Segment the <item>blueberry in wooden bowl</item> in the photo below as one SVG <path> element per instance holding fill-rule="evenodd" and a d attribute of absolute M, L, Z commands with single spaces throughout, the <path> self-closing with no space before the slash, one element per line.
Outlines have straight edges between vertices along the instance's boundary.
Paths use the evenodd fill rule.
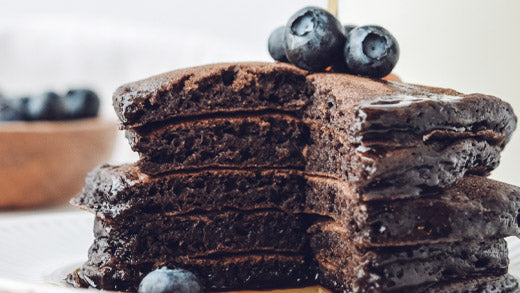
<path fill-rule="evenodd" d="M 0 209 L 33 207 L 63 203 L 67 201 L 81 190 L 84 178 L 88 171 L 110 158 L 116 138 L 117 122 L 98 117 L 99 99 L 93 91 L 85 89 L 70 90 L 64 97 L 50 92 L 29 97 L 11 98 L 0 98 Z"/>

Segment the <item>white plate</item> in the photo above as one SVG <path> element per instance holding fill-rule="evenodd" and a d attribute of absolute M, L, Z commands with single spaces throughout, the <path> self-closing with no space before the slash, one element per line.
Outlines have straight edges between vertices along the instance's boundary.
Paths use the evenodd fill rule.
<path fill-rule="evenodd" d="M 76 268 L 87 259 L 87 251 L 93 240 L 93 215 L 85 212 L 59 212 L 61 213 L 44 214 L 4 219 L 0 219 L 0 292 L 16 293 L 21 292 L 79 292 L 79 289 L 66 288 L 63 280 L 67 274 Z M 515 237 L 509 237 L 508 241 L 510 253 L 510 273 L 517 277 L 520 277 L 520 240 Z"/>
<path fill-rule="evenodd" d="M 65 287 L 64 279 L 68 272 L 72 271 L 87 259 L 88 249 L 93 240 L 93 215 L 85 212 L 58 212 L 60 213 L 44 214 L 9 218 L 0 220 L 0 292 L 55 292 L 61 287 Z M 68 290 L 60 290 L 77 292 L 77 290 L 68 288 Z"/>

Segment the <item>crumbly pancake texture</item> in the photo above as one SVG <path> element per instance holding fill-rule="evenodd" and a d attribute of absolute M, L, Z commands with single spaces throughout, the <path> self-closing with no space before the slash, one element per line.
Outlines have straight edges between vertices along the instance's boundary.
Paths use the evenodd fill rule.
<path fill-rule="evenodd" d="M 337 180 L 309 175 L 295 170 L 210 170 L 184 173 L 177 173 L 159 177 L 152 177 L 139 171 L 138 165 L 131 164 L 119 166 L 105 165 L 91 172 L 82 193 L 72 200 L 73 204 L 90 211 L 110 222 L 132 221 L 136 217 L 160 217 L 164 215 L 178 215 L 203 214 L 210 211 L 238 210 L 243 211 L 270 210 L 324 217 L 343 222 L 349 228 L 352 240 L 360 246 L 385 246 L 410 245 L 426 242 L 445 242 L 493 239 L 520 234 L 518 218 L 520 207 L 520 188 L 480 176 L 466 176 L 440 194 L 413 199 L 400 199 L 392 201 L 360 201 L 347 185 Z"/>
<path fill-rule="evenodd" d="M 89 251 L 89 259 L 71 280 L 99 288 L 130 291 L 135 290 L 143 276 L 153 269 L 163 266 L 174 268 L 178 267 L 191 270 L 200 277 L 206 287 L 214 290 L 282 288 L 320 284 L 339 292 L 346 291 L 370 292 L 376 289 L 386 292 L 411 289 L 439 282 L 486 276 L 500 276 L 507 272 L 508 261 L 506 244 L 503 239 L 483 242 L 462 242 L 393 247 L 359 248 L 350 241 L 348 230 L 334 221 L 317 221 L 305 232 L 296 227 L 286 226 L 280 227 L 287 235 L 273 233 L 266 228 L 256 231 L 241 228 L 258 226 L 259 217 L 266 216 L 267 220 L 284 225 L 279 219 L 258 212 L 249 218 L 238 212 L 228 212 L 196 222 L 182 233 L 189 237 L 183 238 L 179 231 L 172 231 L 169 227 L 184 227 L 185 217 L 174 216 L 168 221 L 163 219 L 147 220 L 142 223 L 119 225 L 108 224 L 98 219 L 95 230 L 95 240 Z M 217 232 L 208 232 L 207 222 L 227 218 L 243 217 L 242 221 L 231 224 L 225 221 L 209 226 Z M 276 271 L 265 272 L 268 267 Z M 218 280 L 215 276 L 227 277 Z"/>
<path fill-rule="evenodd" d="M 464 95 L 453 90 L 427 87 L 358 77 L 346 74 L 318 73 L 310 74 L 287 64 L 271 63 L 240 63 L 236 64 L 217 64 L 174 71 L 122 86 L 114 93 L 114 105 L 133 148 L 141 154 L 140 166 L 144 172 L 153 175 L 174 171 L 183 168 L 202 168 L 206 166 L 246 168 L 268 166 L 293 168 L 320 173 L 344 180 L 360 195 L 377 199 L 389 196 L 414 197 L 430 189 L 447 187 L 468 173 L 486 175 L 498 165 L 500 153 L 516 126 L 516 118 L 509 104 L 491 96 L 479 94 Z"/>
<path fill-rule="evenodd" d="M 89 261 L 69 280 L 77 285 L 120 290 L 134 290 L 145 273 L 163 265 L 189 269 L 199 274 L 209 288 L 216 290 L 281 288 L 319 284 L 339 292 L 395 292 L 436 288 L 433 284 L 456 282 L 460 280 L 504 275 L 507 271 L 507 247 L 501 237 L 519 234 L 517 214 L 520 201 L 520 188 L 478 176 L 467 176 L 436 197 L 361 202 L 341 181 L 310 175 L 294 170 L 207 170 L 152 177 L 141 172 L 137 165 L 110 166 L 105 165 L 92 172 L 82 193 L 74 199 L 73 203 L 96 214 L 94 234 L 96 239 L 89 252 Z M 259 273 L 241 284 L 236 277 L 217 281 L 214 276 L 228 277 L 227 273 L 239 271 Z M 281 270 L 291 268 L 285 272 L 264 272 L 265 267 Z M 222 266 L 222 261 L 232 267 Z"/>
<path fill-rule="evenodd" d="M 507 274 L 508 252 L 504 237 L 520 234 L 520 188 L 483 177 L 498 166 L 501 153 L 516 127 L 517 119 L 510 105 L 493 96 L 481 94 L 462 94 L 457 91 L 334 73 L 311 73 L 283 63 L 223 63 L 177 70 L 121 86 L 113 95 L 113 104 L 131 148 L 139 154 L 139 161 L 134 164 L 100 166 L 88 175 L 83 191 L 70 202 L 95 214 L 94 240 L 85 263 L 67 278 L 70 285 L 110 290 L 135 291 L 146 274 L 160 267 L 182 268 L 195 273 L 207 291 L 260 290 L 320 285 L 339 292 L 516 292 L 519 283 Z"/>

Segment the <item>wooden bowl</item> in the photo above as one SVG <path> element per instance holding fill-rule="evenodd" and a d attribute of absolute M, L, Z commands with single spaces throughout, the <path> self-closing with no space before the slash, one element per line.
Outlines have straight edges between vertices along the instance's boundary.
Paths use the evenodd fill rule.
<path fill-rule="evenodd" d="M 0 209 L 13 208 L 32 207 L 55 204 L 67 201 L 81 190 L 86 174 L 92 169 L 110 158 L 116 138 L 117 125 L 115 121 L 109 121 L 98 118 L 58 122 L 0 122 Z"/>

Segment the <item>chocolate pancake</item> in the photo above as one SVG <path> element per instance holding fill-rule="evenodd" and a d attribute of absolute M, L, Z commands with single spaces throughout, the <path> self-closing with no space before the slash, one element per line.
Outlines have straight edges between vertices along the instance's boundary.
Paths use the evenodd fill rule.
<path fill-rule="evenodd" d="M 116 112 L 122 124 L 126 128 L 140 126 L 155 122 L 177 117 L 244 111 L 275 110 L 286 111 L 297 111 L 302 109 L 310 103 L 312 92 L 307 93 L 308 87 L 304 71 L 300 70 L 293 66 L 282 64 L 256 63 L 246 64 L 219 64 L 178 70 L 122 86 L 117 89 L 113 97 L 113 102 Z"/>
<path fill-rule="evenodd" d="M 133 216 L 116 222 L 99 219 L 95 220 L 94 235 L 98 238 L 105 238 L 109 241 L 115 243 L 131 253 L 123 257 L 130 260 L 142 258 L 144 252 L 151 260 L 155 256 L 163 254 L 170 256 L 210 256 L 225 253 L 261 252 L 263 251 L 287 253 L 300 253 L 308 244 L 307 229 L 314 223 L 316 218 L 311 215 L 299 214 L 294 215 L 274 210 L 248 211 L 207 212 L 173 216 L 165 215 L 153 215 Z"/>
<path fill-rule="evenodd" d="M 386 273 L 377 280 L 376 287 L 384 287 L 383 282 L 403 284 L 399 286 L 411 286 L 406 282 L 416 282 L 437 281 L 443 278 L 485 273 L 503 274 L 507 269 L 507 249 L 504 240 L 479 243 L 472 242 L 433 244 L 416 246 L 368 248 L 360 247 L 353 243 L 348 230 L 340 222 L 328 220 L 320 220 L 308 228 L 313 220 L 281 213 L 264 211 L 248 214 L 237 212 L 229 212 L 218 214 L 199 215 L 189 218 L 178 216 L 168 219 L 164 217 L 137 219 L 131 222 L 113 224 L 97 219 L 94 231 L 97 241 L 105 241 L 112 247 L 116 248 L 117 257 L 134 263 L 147 262 L 162 259 L 161 255 L 172 257 L 182 256 L 199 257 L 212 257 L 224 254 L 259 253 L 282 253 L 303 254 L 307 252 L 309 243 L 318 262 L 327 268 L 335 267 L 336 271 L 355 276 L 354 271 L 372 271 L 372 277 L 380 272 Z M 409 271 L 421 270 L 425 272 L 423 281 L 417 276 L 410 277 L 408 272 L 403 280 L 389 273 L 390 268 L 397 269 L 407 268 L 418 265 Z M 444 260 L 425 267 L 425 259 L 429 257 L 436 260 Z M 383 271 L 376 267 L 393 263 Z M 409 255 L 415 251 L 417 255 Z M 376 283 L 375 279 L 371 278 L 372 282 Z"/>
<path fill-rule="evenodd" d="M 421 288 L 417 288 L 415 292 L 441 293 L 480 293 L 493 293 L 497 292 L 506 293 L 519 293 L 518 285 L 518 281 L 510 275 L 506 275 L 496 277 L 488 277 L 472 279 L 460 280 L 455 282 L 447 283 L 431 284 L 428 286 Z"/>
<path fill-rule="evenodd" d="M 95 238 L 86 263 L 69 277 L 69 282 L 77 286 L 134 291 L 147 273 L 159 267 L 184 268 L 198 275 L 208 291 L 283 288 L 321 284 L 337 292 L 515 292 L 518 282 L 507 275 L 507 247 L 502 237 L 519 234 L 520 188 L 474 175 L 486 175 L 498 165 L 500 153 L 516 127 L 516 118 L 509 104 L 494 97 L 480 94 L 465 95 L 455 91 L 332 73 L 309 73 L 287 64 L 271 63 L 237 63 L 211 65 L 174 71 L 122 86 L 114 93 L 114 107 L 133 149 L 140 153 L 140 161 L 136 165 L 102 166 L 88 175 L 85 189 L 71 202 L 96 214 Z"/>
<path fill-rule="evenodd" d="M 438 242 L 492 239 L 520 234 L 518 218 L 520 206 L 520 188 L 479 176 L 467 176 L 440 194 L 430 197 L 390 201 L 360 201 L 342 181 L 307 175 L 302 172 L 287 170 L 210 170 L 153 177 L 141 173 L 136 165 L 126 165 L 115 167 L 107 165 L 99 168 L 89 174 L 84 190 L 71 203 L 95 213 L 98 217 L 113 221 L 125 222 L 138 216 L 179 215 L 197 212 L 234 210 L 249 211 L 257 209 L 279 210 L 288 213 L 309 214 L 327 217 L 343 222 L 349 229 L 352 240 L 360 246 L 391 246 Z"/>
<path fill-rule="evenodd" d="M 337 292 L 410 292 L 412 287 L 419 287 L 427 284 L 474 277 L 494 275 L 498 276 L 506 273 L 508 265 L 508 255 L 506 243 L 503 239 L 484 242 L 464 242 L 427 244 L 412 246 L 361 248 L 353 246 L 348 236 L 349 232 L 335 221 L 315 224 L 309 231 L 311 247 L 321 274 L 320 283 L 326 287 L 333 288 Z"/>
<path fill-rule="evenodd" d="M 346 74 L 318 73 L 310 74 L 291 65 L 283 63 L 229 63 L 202 66 L 177 70 L 124 85 L 117 89 L 113 97 L 114 106 L 123 126 L 128 129 L 160 121 L 176 119 L 180 117 L 212 115 L 223 113 L 265 111 L 293 112 L 302 117 L 308 117 L 336 124 L 339 128 L 348 129 L 358 132 L 389 130 L 396 131 L 410 130 L 419 133 L 440 129 L 450 130 L 457 132 L 461 129 L 475 131 L 487 129 L 509 136 L 515 128 L 516 121 L 510 105 L 494 97 L 480 94 L 464 95 L 453 90 L 436 88 L 364 78 Z"/>
<path fill-rule="evenodd" d="M 133 150 L 139 152 L 140 158 L 139 165 L 144 172 L 150 174 L 157 174 L 175 170 L 190 169 L 198 169 L 208 167 L 236 167 L 240 168 L 257 167 L 279 167 L 303 169 L 306 164 L 306 154 L 310 140 L 310 127 L 302 121 L 289 116 L 276 114 L 266 115 L 197 120 L 178 124 L 169 125 L 147 133 L 133 129 L 127 131 L 126 135 Z M 325 165 L 326 161 L 319 165 Z"/>
<path fill-rule="evenodd" d="M 344 74 L 319 73 L 310 74 L 285 64 L 256 63 L 210 65 L 171 72 L 120 87 L 114 95 L 114 106 L 125 128 L 139 128 L 128 133 L 133 146 L 143 155 L 140 164 L 145 172 L 153 175 L 178 169 L 202 167 L 206 165 L 243 167 L 268 165 L 290 167 L 327 173 L 333 176 L 342 175 L 357 193 L 380 197 L 387 195 L 410 197 L 418 195 L 425 189 L 447 187 L 468 172 L 483 175 L 497 166 L 500 151 L 517 125 L 511 106 L 494 97 L 479 94 L 465 95 L 449 90 L 367 79 Z M 308 131 L 299 122 L 291 121 L 284 130 L 278 131 L 287 121 L 268 125 L 258 122 L 233 120 L 230 116 L 257 116 L 263 113 L 279 113 L 312 122 L 317 126 Z M 320 152 L 311 152 L 321 146 L 327 147 Z M 303 141 L 306 133 L 310 134 L 307 141 Z M 193 126 L 185 123 L 194 120 Z"/>
<path fill-rule="evenodd" d="M 353 292 L 355 287 L 360 292 L 369 292 L 376 288 L 385 291 L 413 288 L 437 282 L 445 282 L 458 279 L 484 276 L 501 275 L 507 272 L 507 248 L 504 240 L 499 240 L 477 243 L 468 242 L 412 246 L 406 247 L 359 249 L 349 243 L 347 234 L 330 222 L 316 223 L 308 234 L 311 245 L 295 252 L 257 251 L 253 245 L 249 251 L 219 253 L 203 256 L 169 254 L 168 246 L 159 239 L 142 247 L 129 245 L 127 239 L 116 239 L 98 234 L 94 243 L 89 251 L 89 260 L 75 276 L 85 285 L 97 288 L 127 290 L 134 290 L 144 275 L 154 269 L 165 265 L 170 268 L 181 267 L 197 273 L 206 286 L 217 290 L 230 289 L 257 289 L 280 288 L 299 285 L 321 284 L 338 292 Z M 244 284 L 240 285 L 238 276 L 243 276 L 244 272 L 229 279 L 217 279 L 214 275 L 225 276 L 229 270 L 234 272 L 245 271 L 253 275 L 266 269 L 264 262 L 251 264 L 252 259 L 266 257 L 284 268 L 296 269 L 299 275 L 291 275 L 287 272 L 275 271 L 263 276 L 252 276 L 258 284 L 250 284 L 246 279 Z M 217 263 L 222 267 L 210 269 L 206 267 Z M 272 269 L 273 262 L 266 265 Z M 300 268 L 295 268 L 295 264 L 301 264 Z"/>
<path fill-rule="evenodd" d="M 257 116 L 248 116 L 202 119 L 176 124 L 168 124 L 158 129 L 145 131 L 133 129 L 127 130 L 127 136 L 133 149 L 140 154 L 139 166 L 143 172 L 154 175 L 173 171 L 209 168 L 292 168 L 345 180 L 351 184 L 354 190 L 365 190 L 362 194 L 366 197 L 378 198 L 419 196 L 418 186 L 422 184 L 431 188 L 443 188 L 451 184 L 460 174 L 469 173 L 484 174 L 498 165 L 501 148 L 499 141 L 479 135 L 446 139 L 439 133 L 427 140 L 420 136 L 409 136 L 406 142 L 400 142 L 390 139 L 386 142 L 372 140 L 370 147 L 360 148 L 357 143 L 353 144 L 345 133 L 314 122 L 305 122 L 287 115 L 271 114 L 262 114 Z M 370 179 L 366 176 L 367 164 L 371 164 Z M 364 177 L 368 180 L 357 180 Z"/>
<path fill-rule="evenodd" d="M 511 293 L 517 293 L 520 291 L 518 288 L 518 281 L 511 275 L 506 274 L 501 276 L 489 276 L 470 279 L 462 279 L 446 282 L 430 283 L 411 287 L 395 289 L 389 289 L 373 288 L 367 289 L 359 287 L 352 289 L 355 291 L 338 291 L 342 289 L 333 292 L 343 293 L 352 292 L 395 292 L 393 293 L 404 292 L 431 293 Z"/>
<path fill-rule="evenodd" d="M 304 255 L 291 255 L 270 253 L 241 255 L 222 255 L 212 258 L 202 258 L 180 257 L 148 262 L 134 263 L 125 262 L 115 258 L 114 248 L 106 246 L 104 242 L 96 242 L 89 251 L 89 260 L 77 271 L 68 276 L 67 282 L 77 287 L 89 287 L 107 290 L 130 291 L 136 292 L 141 280 L 147 273 L 157 268 L 164 266 L 171 268 L 182 268 L 190 271 L 198 276 L 207 290 L 215 291 L 232 290 L 304 287 L 315 283 L 316 267 L 311 259 Z"/>

